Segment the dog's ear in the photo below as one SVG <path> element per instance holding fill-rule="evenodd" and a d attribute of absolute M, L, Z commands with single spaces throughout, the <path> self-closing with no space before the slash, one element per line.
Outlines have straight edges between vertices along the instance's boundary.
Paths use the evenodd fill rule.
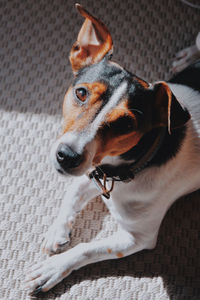
<path fill-rule="evenodd" d="M 76 73 L 81 69 L 86 66 L 96 63 L 102 60 L 102 59 L 107 53 L 112 54 L 112 39 L 110 34 L 108 30 L 104 24 L 93 16 L 87 11 L 79 4 L 76 4 L 76 7 L 81 15 L 86 18 L 78 35 L 77 41 L 75 43 L 72 47 L 70 54 L 70 60 L 72 67 L 73 72 Z"/>
<path fill-rule="evenodd" d="M 154 94 L 153 99 L 154 104 L 153 105 L 153 125 L 156 126 L 167 126 L 168 128 L 169 133 L 174 129 L 180 127 L 181 127 L 190 119 L 190 115 L 187 109 L 183 107 L 180 103 L 176 98 L 169 87 L 166 82 L 158 82 L 154 84 L 153 89 Z"/>

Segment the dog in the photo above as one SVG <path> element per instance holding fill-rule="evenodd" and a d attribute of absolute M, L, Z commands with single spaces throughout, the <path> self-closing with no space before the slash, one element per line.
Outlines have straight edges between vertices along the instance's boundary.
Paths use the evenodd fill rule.
<path fill-rule="evenodd" d="M 47 291 L 68 276 L 71 272 L 91 263 L 124 257 L 145 249 L 153 249 L 156 244 L 159 228 L 166 212 L 176 199 L 200 188 L 200 61 L 176 76 L 169 82 L 160 81 L 152 84 L 129 72 L 111 60 L 113 48 L 112 38 L 106 26 L 77 3 L 77 10 L 85 19 L 75 43 L 72 47 L 70 55 L 70 60 L 75 79 L 65 95 L 63 107 L 64 123 L 62 136 L 58 138 L 52 149 L 51 156 L 55 167 L 62 175 L 77 177 L 73 185 L 69 186 L 68 191 L 63 201 L 58 217 L 48 231 L 43 243 L 44 250 L 51 255 L 47 260 L 38 263 L 29 270 L 26 283 L 29 290 L 32 294 Z M 111 236 L 103 239 L 79 244 L 63 253 L 69 243 L 71 230 L 76 216 L 89 200 L 100 195 L 119 226 L 118 231 Z"/>

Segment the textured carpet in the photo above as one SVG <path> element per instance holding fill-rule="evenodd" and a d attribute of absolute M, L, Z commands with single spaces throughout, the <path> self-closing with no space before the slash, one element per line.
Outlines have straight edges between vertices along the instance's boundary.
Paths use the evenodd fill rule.
<path fill-rule="evenodd" d="M 74 8 L 74 1 L 68 0 L 28 0 L 0 0 L 0 214 L 0 299 L 20 300 L 29 299 L 27 292 L 20 287 L 26 268 L 32 263 L 45 258 L 40 249 L 42 236 L 57 214 L 61 200 L 70 183 L 56 173 L 49 161 L 50 145 L 55 141 L 62 123 L 61 110 L 64 94 L 71 81 L 72 75 L 68 59 L 68 54 L 83 21 Z M 158 300 L 176 299 L 195 300 L 200 299 L 200 192 L 196 192 L 176 202 L 167 214 L 162 224 L 156 249 L 152 251 L 144 251 L 123 259 L 103 262 L 85 267 L 73 273 L 49 292 L 43 295 L 39 295 L 36 299 L 74 299 L 86 300 L 121 299 Z M 177 0 L 156 1 L 152 0 L 102 1 L 83 0 L 82 4 L 106 23 L 112 34 L 114 42 L 114 59 L 131 71 L 150 81 L 169 78 L 172 58 L 177 51 L 193 43 L 200 26 L 200 11 L 188 7 Z M 111 234 L 117 226 L 100 199 L 94 199 L 78 217 L 72 234 L 73 244 Z"/>

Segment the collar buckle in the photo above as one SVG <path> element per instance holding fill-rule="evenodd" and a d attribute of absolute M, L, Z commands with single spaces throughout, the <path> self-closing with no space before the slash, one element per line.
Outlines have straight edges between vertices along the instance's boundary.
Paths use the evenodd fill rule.
<path fill-rule="evenodd" d="M 95 170 L 88 175 L 90 179 L 92 179 L 95 184 L 100 191 L 102 192 L 101 195 L 108 199 L 110 198 L 110 194 L 112 191 L 114 187 L 114 178 L 112 178 L 112 181 L 111 186 L 109 189 L 107 186 L 107 176 L 104 172 L 102 182 L 99 175 L 97 171 L 98 170 Z"/>

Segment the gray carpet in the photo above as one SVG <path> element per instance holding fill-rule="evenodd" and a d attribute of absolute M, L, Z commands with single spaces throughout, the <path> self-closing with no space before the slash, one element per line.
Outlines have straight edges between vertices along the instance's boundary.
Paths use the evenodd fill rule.
<path fill-rule="evenodd" d="M 27 292 L 21 288 L 25 269 L 32 263 L 45 258 L 40 249 L 42 236 L 57 214 L 61 200 L 70 183 L 56 173 L 49 161 L 49 152 L 62 124 L 61 110 L 64 94 L 72 79 L 72 75 L 68 59 L 68 54 L 83 21 L 76 11 L 72 0 L 28 0 L 0 0 L 0 210 L 1 214 L 0 229 L 0 299 L 20 300 L 29 299 Z M 37 299 L 73 299 L 89 300 L 118 299 L 135 300 L 200 299 L 200 225 L 199 221 L 200 211 L 200 191 L 179 200 L 168 212 L 162 224 L 156 249 L 152 251 L 144 251 L 123 259 L 103 262 L 85 267 L 73 273 L 49 292 L 43 295 L 38 295 Z M 102 1 L 83 0 L 81 3 L 89 10 L 103 20 L 110 30 L 114 41 L 114 59 L 129 70 L 149 81 L 169 78 L 172 58 L 177 51 L 193 43 L 200 26 L 200 11 L 188 7 L 177 0 L 156 1 L 152 0 Z M 94 199 L 78 217 L 72 235 L 72 246 L 80 242 L 102 237 L 116 230 L 116 223 L 108 213 L 101 199 Z"/>

